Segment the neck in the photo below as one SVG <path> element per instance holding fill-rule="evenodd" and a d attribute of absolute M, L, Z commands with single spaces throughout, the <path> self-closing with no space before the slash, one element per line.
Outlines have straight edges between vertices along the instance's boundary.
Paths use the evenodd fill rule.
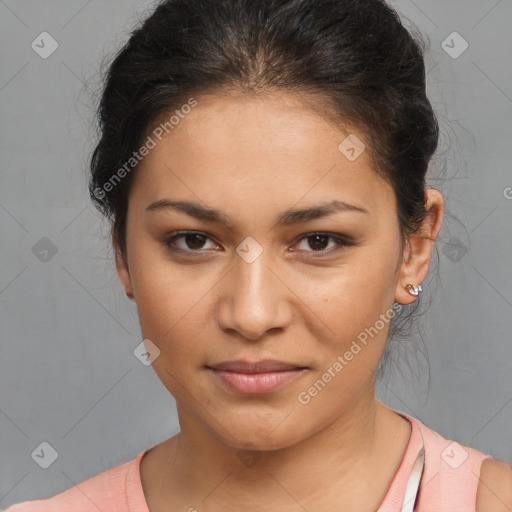
<path fill-rule="evenodd" d="M 159 463 L 160 490 L 152 494 L 161 496 L 161 503 L 174 504 L 181 500 L 187 511 L 194 505 L 198 510 L 216 510 L 242 508 L 246 510 L 289 510 L 290 506 L 299 504 L 309 510 L 341 500 L 344 510 L 376 510 L 382 500 L 406 448 L 410 434 L 410 424 L 376 400 L 373 395 L 361 398 L 325 428 L 299 443 L 277 450 L 256 452 L 242 461 L 240 449 L 229 445 L 214 435 L 183 410 L 179 410 L 181 433 L 167 441 Z"/>

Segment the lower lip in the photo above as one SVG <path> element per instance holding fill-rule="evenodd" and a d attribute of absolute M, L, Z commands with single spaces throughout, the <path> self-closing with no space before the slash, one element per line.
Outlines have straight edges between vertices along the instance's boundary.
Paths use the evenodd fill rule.
<path fill-rule="evenodd" d="M 301 369 L 260 373 L 240 373 L 222 370 L 211 369 L 214 374 L 229 388 L 234 391 L 245 394 L 259 394 L 268 393 L 274 391 L 302 375 L 307 370 Z"/>

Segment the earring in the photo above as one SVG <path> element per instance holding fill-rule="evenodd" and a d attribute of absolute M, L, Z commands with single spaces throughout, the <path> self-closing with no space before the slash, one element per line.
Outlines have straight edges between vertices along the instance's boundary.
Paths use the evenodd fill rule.
<path fill-rule="evenodd" d="M 412 284 L 408 284 L 405 288 L 410 294 L 414 296 L 418 296 L 422 289 L 421 285 L 413 286 Z"/>

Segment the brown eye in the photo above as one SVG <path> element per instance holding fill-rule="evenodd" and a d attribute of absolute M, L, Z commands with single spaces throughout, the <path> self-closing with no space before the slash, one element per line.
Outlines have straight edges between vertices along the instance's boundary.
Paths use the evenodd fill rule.
<path fill-rule="evenodd" d="M 315 232 L 317 233 L 311 233 L 304 236 L 298 241 L 301 243 L 306 241 L 307 248 L 303 249 L 307 252 L 312 252 L 324 254 L 329 254 L 342 248 L 355 245 L 353 241 L 345 237 L 328 233 Z M 326 250 L 329 246 L 329 241 L 333 242 L 330 250 Z"/>
<path fill-rule="evenodd" d="M 203 233 L 190 231 L 181 231 L 173 234 L 165 239 L 164 244 L 171 250 L 190 252 L 203 252 L 199 250 L 204 249 L 205 242 L 210 238 Z M 181 246 L 175 242 L 180 239 L 182 242 Z"/>
<path fill-rule="evenodd" d="M 330 236 L 322 234 L 315 234 L 310 236 L 309 237 L 308 235 L 307 240 L 309 240 L 309 247 L 310 247 L 316 251 L 316 250 L 320 250 L 325 249 L 329 242 Z"/>

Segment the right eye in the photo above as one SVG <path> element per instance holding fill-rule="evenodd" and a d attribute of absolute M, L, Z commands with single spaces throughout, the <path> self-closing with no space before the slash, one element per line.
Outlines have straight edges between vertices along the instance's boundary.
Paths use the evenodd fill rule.
<path fill-rule="evenodd" d="M 171 251 L 176 252 L 200 253 L 205 252 L 200 250 L 209 238 L 205 233 L 194 231 L 178 231 L 172 233 L 168 236 L 167 236 L 163 242 L 166 247 Z M 176 245 L 176 241 L 181 239 L 183 243 L 181 247 Z"/>

